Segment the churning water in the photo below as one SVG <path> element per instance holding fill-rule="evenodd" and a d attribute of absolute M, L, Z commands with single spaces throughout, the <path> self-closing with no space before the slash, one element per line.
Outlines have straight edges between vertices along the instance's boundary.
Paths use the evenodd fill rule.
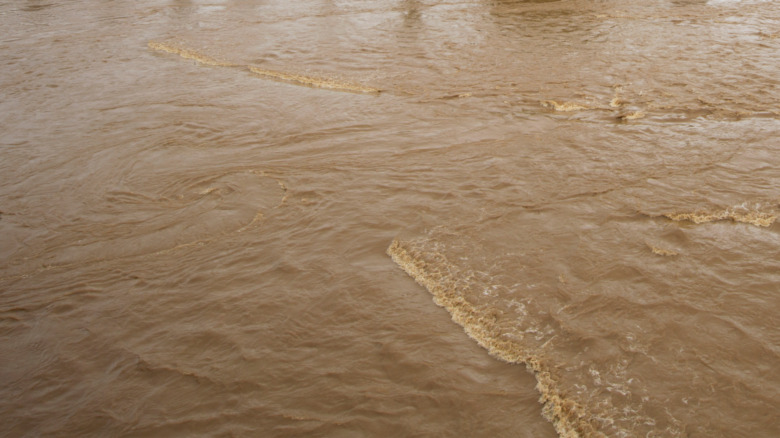
<path fill-rule="evenodd" d="M 665 0 L 644 1 L 204 0 L 76 1 L 0 1 L 0 54 L 0 436 L 194 436 L 780 437 L 780 140 L 780 2 Z"/>

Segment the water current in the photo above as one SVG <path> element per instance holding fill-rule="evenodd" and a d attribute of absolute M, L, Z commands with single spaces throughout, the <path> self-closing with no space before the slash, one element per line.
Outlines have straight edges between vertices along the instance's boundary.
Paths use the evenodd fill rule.
<path fill-rule="evenodd" d="M 780 437 L 780 103 L 780 2 L 723 0 L 449 0 L 197 0 L 81 1 L 0 0 L 0 436 L 185 436 Z"/>

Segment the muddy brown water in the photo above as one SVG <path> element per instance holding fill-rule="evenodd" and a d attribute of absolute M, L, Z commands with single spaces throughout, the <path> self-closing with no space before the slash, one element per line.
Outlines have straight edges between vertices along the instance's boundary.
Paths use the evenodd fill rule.
<path fill-rule="evenodd" d="M 768 1 L 438 1 L 388 0 L 52 2 L 0 1 L 0 396 L 0 436 L 187 436 L 780 437 L 780 223 L 780 3 Z"/>

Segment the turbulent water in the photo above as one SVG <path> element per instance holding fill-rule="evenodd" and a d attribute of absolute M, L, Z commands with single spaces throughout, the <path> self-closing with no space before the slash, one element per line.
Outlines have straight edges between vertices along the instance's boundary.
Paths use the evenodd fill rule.
<path fill-rule="evenodd" d="M 0 0 L 0 419 L 1 436 L 187 436 L 780 437 L 780 75 L 780 2 L 709 0 L 564 0 L 554 1 L 460 0 L 210 0 L 70 1 Z"/>

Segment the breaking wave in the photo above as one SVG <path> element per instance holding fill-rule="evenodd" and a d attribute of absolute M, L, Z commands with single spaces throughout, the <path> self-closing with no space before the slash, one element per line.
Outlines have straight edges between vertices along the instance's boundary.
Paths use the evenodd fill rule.
<path fill-rule="evenodd" d="M 425 253 L 411 243 L 395 239 L 387 250 L 388 255 L 409 275 L 432 294 L 435 302 L 448 310 L 454 321 L 463 327 L 466 333 L 494 356 L 509 363 L 524 364 L 535 375 L 545 418 L 552 423 L 561 437 L 570 438 L 585 436 L 600 437 L 605 436 L 598 431 L 592 421 L 593 415 L 582 405 L 566 396 L 565 392 L 560 389 L 545 360 L 536 353 L 506 339 L 496 322 L 498 316 L 468 300 L 468 290 L 477 286 L 467 277 L 463 279 L 455 275 L 460 270 L 448 261 L 446 256 L 440 253 Z"/>

